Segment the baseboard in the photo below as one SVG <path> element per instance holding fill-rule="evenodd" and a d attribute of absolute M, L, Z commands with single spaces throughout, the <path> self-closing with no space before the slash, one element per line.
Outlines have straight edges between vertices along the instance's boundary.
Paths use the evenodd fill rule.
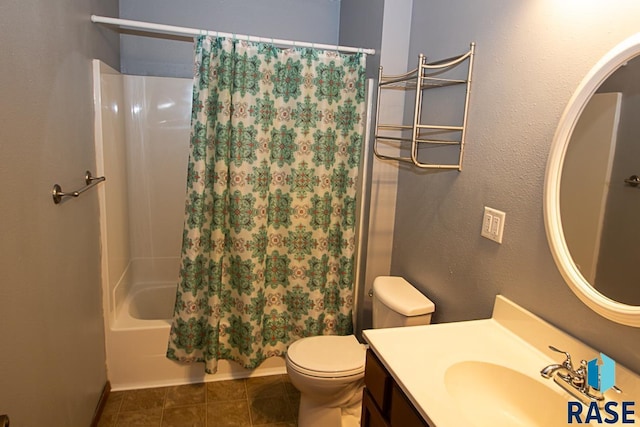
<path fill-rule="evenodd" d="M 108 398 L 111 390 L 111 386 L 109 381 L 107 381 L 104 386 L 98 403 L 91 423 L 91 427 L 97 427 L 101 417 Z"/>

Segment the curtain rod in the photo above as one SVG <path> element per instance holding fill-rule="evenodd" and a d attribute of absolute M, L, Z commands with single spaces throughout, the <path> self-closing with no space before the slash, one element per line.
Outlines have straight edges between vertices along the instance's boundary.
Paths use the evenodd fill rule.
<path fill-rule="evenodd" d="M 375 49 L 370 49 L 315 43 L 278 39 L 246 35 L 242 35 L 194 28 L 182 27 L 139 21 L 108 17 L 95 15 L 91 15 L 91 21 L 95 23 L 114 25 L 130 29 L 140 29 L 154 32 L 178 35 L 194 36 L 205 35 L 212 35 L 256 42 L 270 43 L 287 46 L 296 47 L 307 47 L 353 53 L 364 53 L 370 55 L 375 55 Z"/>

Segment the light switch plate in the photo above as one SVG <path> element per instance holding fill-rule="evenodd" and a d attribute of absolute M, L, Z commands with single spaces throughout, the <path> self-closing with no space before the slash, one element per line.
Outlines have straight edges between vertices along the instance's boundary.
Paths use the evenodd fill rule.
<path fill-rule="evenodd" d="M 502 242 L 506 213 L 502 211 L 484 206 L 484 213 L 482 225 L 481 236 L 489 239 L 501 244 Z"/>

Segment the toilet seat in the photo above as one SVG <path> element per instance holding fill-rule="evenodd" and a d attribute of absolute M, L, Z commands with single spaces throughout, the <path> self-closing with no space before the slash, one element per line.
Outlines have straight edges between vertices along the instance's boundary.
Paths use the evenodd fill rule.
<path fill-rule="evenodd" d="M 360 375 L 364 372 L 366 352 L 366 347 L 358 342 L 354 335 L 347 336 L 318 336 L 301 339 L 290 345 L 287 354 L 287 359 L 290 363 L 290 366 L 298 372 L 305 375 L 322 378 L 333 378 Z"/>

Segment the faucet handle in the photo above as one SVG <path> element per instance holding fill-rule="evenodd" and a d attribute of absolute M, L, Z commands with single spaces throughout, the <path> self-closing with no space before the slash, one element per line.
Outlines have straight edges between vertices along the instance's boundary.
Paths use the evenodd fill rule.
<path fill-rule="evenodd" d="M 572 371 L 573 371 L 573 366 L 570 354 L 551 345 L 547 346 L 553 351 L 560 353 L 565 355 L 566 359 L 563 363 L 564 366 Z"/>

